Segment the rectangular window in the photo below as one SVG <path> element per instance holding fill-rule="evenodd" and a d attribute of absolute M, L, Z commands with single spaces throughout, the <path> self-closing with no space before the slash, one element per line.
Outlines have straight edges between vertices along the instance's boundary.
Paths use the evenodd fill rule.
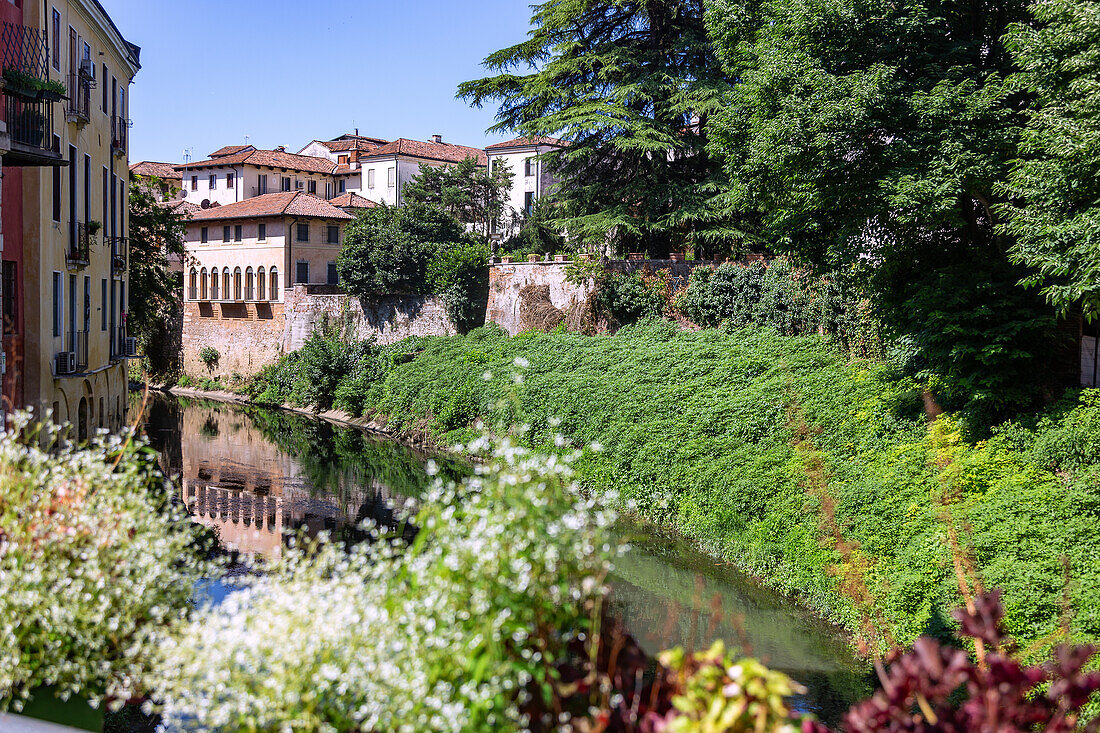
<path fill-rule="evenodd" d="M 339 182 L 339 193 L 344 193 L 346 189 L 346 181 L 342 179 Z"/>
<path fill-rule="evenodd" d="M 291 191 L 291 179 L 288 177 L 282 177 L 281 182 L 281 192 L 287 192 Z"/>
<path fill-rule="evenodd" d="M 105 116 L 108 112 L 108 88 L 105 82 L 101 86 L 102 91 L 101 108 Z M 104 63 L 101 68 L 102 72 L 101 77 L 104 80 L 108 79 L 109 71 Z"/>
<path fill-rule="evenodd" d="M 338 226 L 327 226 L 327 243 L 332 244 L 339 244 L 339 230 Z"/>
<path fill-rule="evenodd" d="M 257 176 L 257 195 L 262 195 L 268 192 L 267 184 L 268 178 L 266 174 L 262 174 Z"/>
<path fill-rule="evenodd" d="M 534 158 L 526 158 L 524 162 L 525 176 L 527 177 L 531 177 L 536 175 L 536 162 Z"/>
<path fill-rule="evenodd" d="M 212 173 L 209 177 L 208 185 L 210 190 L 216 190 L 217 184 L 217 175 Z"/>
<path fill-rule="evenodd" d="M 208 243 L 208 227 L 201 227 L 201 243 Z"/>
<path fill-rule="evenodd" d="M 298 261 L 296 264 L 295 279 L 296 284 L 299 283 L 305 284 L 309 282 L 309 263 L 306 261 Z"/>
<path fill-rule="evenodd" d="M 52 24 L 51 28 L 52 32 L 52 48 L 51 52 L 52 56 L 52 65 L 55 70 L 60 71 L 60 50 L 61 14 L 55 7 L 52 11 Z"/>
<path fill-rule="evenodd" d="M 18 303 L 17 280 L 16 276 L 17 270 L 15 261 L 4 260 L 2 264 L 2 286 L 3 306 L 2 310 L 3 318 L 3 334 L 17 334 L 18 316 Z"/>
<path fill-rule="evenodd" d="M 266 241 L 266 224 L 261 222 L 258 226 L 258 235 L 257 237 L 259 241 Z"/>
<path fill-rule="evenodd" d="M 304 223 L 299 223 L 297 226 L 297 242 L 309 242 L 309 225 Z"/>
<path fill-rule="evenodd" d="M 103 167 L 102 172 L 102 223 L 105 228 L 109 217 L 109 206 L 110 190 L 109 171 L 107 167 Z M 103 235 L 108 236 L 105 230 Z"/>
<path fill-rule="evenodd" d="M 62 170 L 60 166 L 54 166 L 52 172 L 53 193 L 52 220 L 60 223 L 62 214 Z M 60 136 L 54 136 L 54 148 L 55 152 L 60 152 Z"/>
<path fill-rule="evenodd" d="M 334 285 L 338 284 L 338 272 L 336 262 L 330 260 L 327 264 L 327 284 Z"/>
<path fill-rule="evenodd" d="M 91 312 L 91 277 L 85 275 L 83 285 L 83 331 L 90 332 Z"/>
<path fill-rule="evenodd" d="M 325 199 L 330 200 L 333 196 L 333 184 L 330 182 L 326 182 L 325 187 Z"/>
<path fill-rule="evenodd" d="M 60 337 L 62 332 L 62 276 L 60 272 L 54 270 L 52 281 L 52 294 L 53 298 L 52 302 L 53 334 L 54 337 Z"/>
<path fill-rule="evenodd" d="M 69 145 L 69 219 L 70 251 L 77 251 L 77 224 L 78 220 L 77 203 L 78 199 L 77 184 L 79 172 L 78 167 L 78 155 L 76 146 Z"/>
<path fill-rule="evenodd" d="M 194 174 L 191 178 L 191 191 L 198 191 L 198 176 Z"/>
<path fill-rule="evenodd" d="M 69 287 L 69 291 L 68 295 L 69 301 L 69 316 L 68 325 L 70 331 L 76 330 L 76 310 L 77 282 L 75 274 L 70 274 L 68 283 Z M 72 350 L 75 350 L 75 344 L 71 344 Z"/>
<path fill-rule="evenodd" d="M 226 225 L 227 226 L 223 226 L 223 242 L 227 243 L 231 241 L 231 230 L 230 226 Z"/>
<path fill-rule="evenodd" d="M 106 331 L 108 327 L 108 280 L 104 277 L 101 281 L 101 331 Z"/>
<path fill-rule="evenodd" d="M 317 192 L 317 182 L 314 180 L 310 180 L 308 183 L 308 193 L 315 195 Z"/>
<path fill-rule="evenodd" d="M 387 184 L 389 188 L 394 188 L 396 184 L 396 167 L 390 167 L 387 172 Z"/>
<path fill-rule="evenodd" d="M 240 243 L 238 242 L 242 242 L 242 237 L 243 229 L 241 225 L 236 225 L 234 229 L 234 241 Z"/>
<path fill-rule="evenodd" d="M 524 199 L 524 210 L 526 215 L 529 216 L 533 213 L 535 198 L 535 194 L 532 192 L 525 192 Z"/>
<path fill-rule="evenodd" d="M 349 155 L 338 155 L 338 165 L 348 165 L 349 161 Z"/>
<path fill-rule="evenodd" d="M 90 155 L 85 154 L 84 159 L 84 176 L 83 180 L 84 190 L 83 196 L 84 204 L 84 221 L 87 222 L 91 220 L 91 169 L 92 165 Z"/>
<path fill-rule="evenodd" d="M 233 173 L 226 173 L 226 189 L 233 189 L 235 182 L 235 177 Z"/>
<path fill-rule="evenodd" d="M 375 171 L 376 170 L 372 169 L 368 171 L 368 188 L 372 190 L 375 186 Z"/>

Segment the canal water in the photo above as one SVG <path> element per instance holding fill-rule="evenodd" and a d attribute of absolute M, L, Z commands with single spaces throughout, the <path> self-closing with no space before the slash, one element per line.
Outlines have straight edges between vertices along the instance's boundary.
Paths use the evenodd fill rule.
<path fill-rule="evenodd" d="M 460 465 L 354 429 L 283 411 L 156 395 L 147 406 L 146 432 L 159 453 L 163 471 L 177 482 L 193 520 L 215 531 L 224 548 L 278 558 L 292 533 L 303 532 L 312 535 L 325 530 L 338 537 L 357 539 L 357 524 L 369 517 L 390 527 L 395 523 L 391 504 L 417 497 L 430 481 L 424 467 L 430 456 L 446 471 L 461 472 Z M 647 653 L 675 646 L 703 650 L 716 638 L 792 676 L 809 690 L 794 705 L 832 722 L 855 700 L 870 692 L 865 670 L 835 631 L 788 601 L 676 539 L 633 524 L 620 529 L 633 548 L 617 562 L 612 595 L 613 608 Z"/>

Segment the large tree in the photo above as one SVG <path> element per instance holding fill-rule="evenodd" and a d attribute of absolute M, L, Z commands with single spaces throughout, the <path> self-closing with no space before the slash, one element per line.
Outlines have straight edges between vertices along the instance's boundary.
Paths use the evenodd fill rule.
<path fill-rule="evenodd" d="M 1088 320 L 1100 319 L 1100 4 L 1079 0 L 1040 0 L 1031 7 L 1038 23 L 1013 26 L 1008 43 L 1023 71 L 1014 77 L 1020 87 L 1034 96 L 1020 146 L 1020 158 L 1005 189 L 1012 202 L 1002 208 L 1006 216 L 1006 231 L 1015 237 L 1015 259 L 1035 269 L 1028 282 L 1041 285 L 1049 301 L 1063 312 L 1080 306 Z"/>
<path fill-rule="evenodd" d="M 726 199 L 735 210 L 758 216 L 763 235 L 773 246 L 819 268 L 837 271 L 867 287 L 887 326 L 914 343 L 917 364 L 938 381 L 940 395 L 997 410 L 1027 400 L 1042 371 L 1036 357 L 1049 354 L 1053 315 L 1036 296 L 1016 284 L 1028 273 L 1008 260 L 1013 243 L 998 227 L 999 185 L 1006 180 L 1022 129 L 1025 100 L 1006 80 L 1017 70 L 1002 38 L 1011 24 L 1028 20 L 1026 1 L 1016 0 L 710 0 L 708 22 L 727 74 L 737 79 L 715 119 L 711 152 L 723 161 L 731 182 Z"/>
<path fill-rule="evenodd" d="M 527 40 L 488 56 L 484 65 L 496 75 L 459 85 L 459 95 L 477 106 L 490 99 L 500 103 L 495 130 L 568 139 L 571 144 L 544 157 L 563 182 L 555 195 L 561 204 L 559 225 L 591 245 L 615 241 L 621 249 L 638 247 L 659 255 L 677 247 L 700 228 L 713 228 L 713 222 L 700 223 L 709 195 L 703 187 L 714 182 L 718 174 L 705 149 L 709 120 L 725 82 L 704 27 L 704 0 L 549 0 L 533 7 L 532 29 Z"/>
<path fill-rule="evenodd" d="M 154 374 L 168 374 L 179 368 L 179 339 L 182 334 L 182 274 L 171 267 L 171 262 L 183 263 L 185 257 L 184 238 L 187 215 L 168 203 L 159 200 L 161 180 L 151 176 L 130 187 L 129 202 L 129 290 L 127 322 L 130 333 L 137 336 L 147 357 L 149 367 Z"/>
<path fill-rule="evenodd" d="M 475 158 L 469 157 L 454 165 L 421 167 L 419 173 L 402 188 L 402 198 L 407 203 L 421 203 L 444 210 L 462 224 L 472 226 L 475 231 L 488 238 L 493 222 L 498 222 L 506 212 L 507 206 L 506 201 L 514 176 L 506 161 L 502 160 L 495 164 L 491 171 L 480 165 Z"/>

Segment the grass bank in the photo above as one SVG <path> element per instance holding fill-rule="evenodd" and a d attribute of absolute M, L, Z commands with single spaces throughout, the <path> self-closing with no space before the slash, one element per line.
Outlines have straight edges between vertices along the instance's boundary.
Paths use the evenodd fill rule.
<path fill-rule="evenodd" d="M 985 587 L 1004 588 L 1007 629 L 1024 644 L 1048 642 L 1062 627 L 1068 607 L 1076 610 L 1068 622 L 1076 638 L 1100 641 L 1100 409 L 1100 392 L 1085 392 L 1026 422 L 1002 425 L 987 442 L 968 443 L 949 414 L 930 427 L 923 416 L 919 390 L 879 363 L 851 362 L 822 338 L 779 336 L 767 330 L 683 332 L 660 322 L 624 329 L 612 338 L 564 333 L 508 336 L 491 327 L 463 336 L 408 340 L 392 347 L 342 343 L 334 336 L 315 336 L 307 346 L 261 374 L 249 389 L 254 397 L 337 408 L 386 420 L 391 431 L 434 434 L 442 444 L 472 436 L 477 419 L 496 427 L 526 423 L 525 444 L 553 451 L 558 433 L 574 445 L 601 444 L 575 467 L 595 490 L 614 490 L 645 518 L 679 529 L 712 553 L 794 596 L 829 618 L 855 630 L 861 616 L 840 585 L 866 581 L 870 612 L 902 643 L 925 631 L 941 632 L 960 597 L 947 527 L 955 528 Z"/>

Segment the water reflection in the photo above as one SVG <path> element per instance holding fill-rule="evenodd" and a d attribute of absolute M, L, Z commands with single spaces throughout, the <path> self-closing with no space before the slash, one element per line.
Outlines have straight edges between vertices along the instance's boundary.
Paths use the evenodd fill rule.
<path fill-rule="evenodd" d="M 367 517 L 394 530 L 400 523 L 392 507 L 417 496 L 430 481 L 422 469 L 427 456 L 387 441 L 372 440 L 358 431 L 342 431 L 326 423 L 286 414 L 242 409 L 216 402 L 176 400 L 158 396 L 149 404 L 146 430 L 154 447 L 159 451 L 162 470 L 180 485 L 182 498 L 194 520 L 215 531 L 224 549 L 278 559 L 291 536 L 313 537 L 323 530 L 346 541 L 360 541 L 364 535 L 356 528 Z"/>
<path fill-rule="evenodd" d="M 419 496 L 430 481 L 423 468 L 429 456 L 392 441 L 375 439 L 359 431 L 284 412 L 158 397 L 148 407 L 147 431 L 165 472 L 179 482 L 183 499 L 195 521 L 215 530 L 224 548 L 277 558 L 295 532 L 313 536 L 323 529 L 349 543 L 364 539 L 356 527 L 366 517 L 393 529 L 398 524 L 391 506 Z M 809 693 L 796 701 L 797 706 L 833 722 L 850 703 L 870 691 L 865 673 L 834 632 L 785 600 L 679 542 L 635 525 L 623 529 L 634 548 L 618 561 L 612 582 L 614 608 L 644 649 L 651 654 L 676 645 L 691 649 L 705 649 L 716 638 L 785 672 L 808 687 Z M 443 473 L 457 476 L 465 470 L 461 464 L 434 456 Z"/>

